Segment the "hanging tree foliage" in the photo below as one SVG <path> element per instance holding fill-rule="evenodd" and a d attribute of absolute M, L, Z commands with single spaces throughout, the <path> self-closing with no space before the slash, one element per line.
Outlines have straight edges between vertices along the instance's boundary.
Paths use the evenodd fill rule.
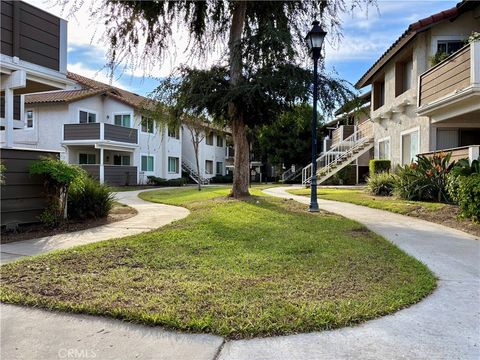
<path fill-rule="evenodd" d="M 235 148 L 235 164 L 233 184 L 231 195 L 237 197 L 248 195 L 249 163 L 249 147 L 246 128 L 258 125 L 266 121 L 274 121 L 278 115 L 298 102 L 304 102 L 309 98 L 311 85 L 310 62 L 303 41 L 313 19 L 318 18 L 327 30 L 332 41 L 338 41 L 341 33 L 341 15 L 358 7 L 371 4 L 376 0 L 264 1 L 224 1 L 220 0 L 192 1 L 127 1 L 109 0 L 91 11 L 103 18 L 107 28 L 106 35 L 110 45 L 108 53 L 109 63 L 112 68 L 121 63 L 132 67 L 157 65 L 169 51 L 171 42 L 179 31 L 186 31 L 190 40 L 188 49 L 193 57 L 201 62 L 215 51 L 223 54 L 217 65 L 205 70 L 182 67 L 178 79 L 167 79 L 156 92 L 157 97 L 172 100 L 177 112 L 182 103 L 186 112 L 206 113 L 218 121 L 222 121 L 230 126 Z M 344 82 L 321 75 L 318 80 L 320 86 L 321 108 L 327 112 L 333 109 L 340 97 L 344 101 L 350 94 Z M 58 0 L 63 3 L 80 3 L 84 0 Z M 166 94 L 160 94 L 165 89 L 170 92 Z"/>

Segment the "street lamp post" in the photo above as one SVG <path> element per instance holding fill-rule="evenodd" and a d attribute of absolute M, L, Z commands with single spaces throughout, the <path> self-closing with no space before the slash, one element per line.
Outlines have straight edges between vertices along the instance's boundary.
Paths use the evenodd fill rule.
<path fill-rule="evenodd" d="M 317 111 L 318 89 L 318 61 L 321 55 L 321 50 L 326 33 L 320 26 L 318 21 L 314 20 L 312 24 L 312 28 L 306 36 L 305 40 L 312 56 L 314 63 L 313 99 L 313 112 L 311 128 L 312 142 L 311 157 L 312 165 L 311 169 L 312 173 L 311 182 L 311 197 L 309 209 L 310 212 L 318 212 L 319 210 L 317 199 L 317 164 L 316 160 L 317 154 Z"/>

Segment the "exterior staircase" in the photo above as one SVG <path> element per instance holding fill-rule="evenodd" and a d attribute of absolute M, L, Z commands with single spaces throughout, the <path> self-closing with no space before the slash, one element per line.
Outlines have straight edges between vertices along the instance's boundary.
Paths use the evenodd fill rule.
<path fill-rule="evenodd" d="M 206 185 L 210 183 L 210 179 L 205 177 L 204 177 L 196 171 L 196 166 L 192 164 L 188 159 L 182 158 L 182 171 L 186 172 L 192 180 L 196 182 L 197 184 Z"/>
<path fill-rule="evenodd" d="M 282 182 L 283 182 L 296 179 L 298 177 L 299 177 L 302 172 L 302 168 L 291 167 L 282 174 Z"/>
<path fill-rule="evenodd" d="M 373 123 L 369 120 L 355 127 L 354 133 L 346 138 L 333 145 L 328 151 L 321 154 L 317 159 L 317 184 L 321 184 L 342 169 L 370 150 L 374 146 L 373 127 Z M 312 165 L 311 163 L 302 169 L 302 185 L 309 185 L 312 177 Z"/>

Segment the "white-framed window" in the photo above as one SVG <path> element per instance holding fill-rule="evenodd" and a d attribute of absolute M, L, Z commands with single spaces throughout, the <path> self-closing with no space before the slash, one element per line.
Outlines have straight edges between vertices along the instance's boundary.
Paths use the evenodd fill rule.
<path fill-rule="evenodd" d="M 79 164 L 96 164 L 96 155 L 94 154 L 80 153 L 79 156 Z"/>
<path fill-rule="evenodd" d="M 205 163 L 205 170 L 206 174 L 213 174 L 213 161 L 211 160 L 206 160 Z"/>
<path fill-rule="evenodd" d="M 130 164 L 130 156 L 128 155 L 123 155 L 115 154 L 113 157 L 113 163 L 114 165 L 129 166 Z"/>
<path fill-rule="evenodd" d="M 178 139 L 180 138 L 180 132 L 178 127 L 168 127 L 168 137 Z"/>
<path fill-rule="evenodd" d="M 223 136 L 221 135 L 217 135 L 217 147 L 223 147 Z"/>
<path fill-rule="evenodd" d="M 152 155 L 142 155 L 141 158 L 141 171 L 148 172 L 154 172 L 154 156 Z"/>
<path fill-rule="evenodd" d="M 449 55 L 450 55 L 462 48 L 464 45 L 465 47 L 465 41 L 456 39 L 458 40 L 438 40 L 437 43 L 437 47 L 436 51 L 441 53 L 445 53 Z"/>
<path fill-rule="evenodd" d="M 420 138 L 419 134 L 420 130 L 418 127 L 413 129 L 408 130 L 401 133 L 401 147 L 402 161 L 402 165 L 410 164 L 416 160 L 416 157 L 419 152 L 420 143 Z"/>
<path fill-rule="evenodd" d="M 390 158 L 390 138 L 388 137 L 389 138 L 382 139 L 378 141 L 378 158 L 381 159 L 389 160 Z"/>
<path fill-rule="evenodd" d="M 25 112 L 25 129 L 33 129 L 34 127 L 34 111 L 31 109 L 27 109 Z"/>
<path fill-rule="evenodd" d="M 216 175 L 223 175 L 223 162 L 216 162 Z"/>
<path fill-rule="evenodd" d="M 168 173 L 175 173 L 175 174 L 179 172 L 179 158 L 177 157 L 168 157 Z"/>
<path fill-rule="evenodd" d="M 95 123 L 96 121 L 97 113 L 92 111 L 86 110 L 79 110 L 79 123 Z"/>
<path fill-rule="evenodd" d="M 154 133 L 154 120 L 150 118 L 142 116 L 141 128 L 141 132 L 146 133 Z"/>
<path fill-rule="evenodd" d="M 130 113 L 120 113 L 118 114 L 114 114 L 114 123 L 115 125 L 124 127 L 131 128 L 131 117 L 132 117 Z"/>
<path fill-rule="evenodd" d="M 206 139 L 206 145 L 209 145 L 213 146 L 214 139 L 214 135 L 213 132 L 211 132 L 207 134 Z"/>

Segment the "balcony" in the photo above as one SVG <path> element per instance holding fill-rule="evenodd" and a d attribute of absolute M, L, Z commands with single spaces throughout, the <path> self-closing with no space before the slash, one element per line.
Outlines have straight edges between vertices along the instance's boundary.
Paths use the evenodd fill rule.
<path fill-rule="evenodd" d="M 337 129 L 333 130 L 332 135 L 332 141 L 331 146 L 337 145 L 338 144 L 347 138 L 354 133 L 355 129 L 355 125 L 342 125 L 337 128 Z"/>
<path fill-rule="evenodd" d="M 433 122 L 446 120 L 480 111 L 480 42 L 476 41 L 469 44 L 464 47 L 424 73 L 420 75 L 419 86 L 418 107 L 419 105 L 418 114 L 424 116 L 430 116 Z"/>
<path fill-rule="evenodd" d="M 138 144 L 138 129 L 130 128 L 104 123 L 89 123 L 85 124 L 64 124 L 64 141 L 68 143 L 83 142 L 87 140 L 110 143 L 120 143 L 134 145 Z"/>

